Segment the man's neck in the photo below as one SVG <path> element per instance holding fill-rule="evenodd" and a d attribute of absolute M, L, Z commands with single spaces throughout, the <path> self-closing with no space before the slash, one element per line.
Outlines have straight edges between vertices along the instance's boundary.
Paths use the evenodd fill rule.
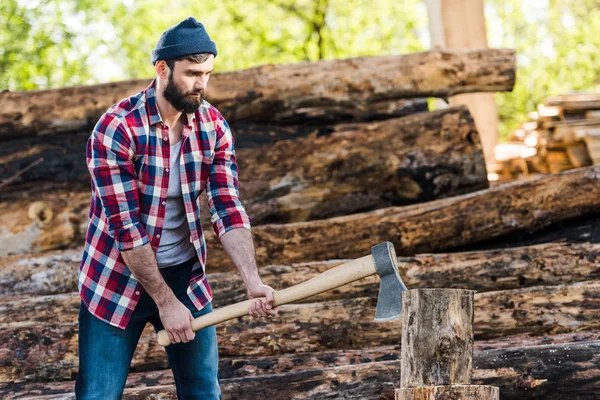
<path fill-rule="evenodd" d="M 156 95 L 157 101 L 157 105 L 159 112 L 164 124 L 171 128 L 175 127 L 177 123 L 180 119 L 182 115 L 182 112 L 177 110 L 165 99 L 163 95 L 162 90 L 157 85 Z"/>

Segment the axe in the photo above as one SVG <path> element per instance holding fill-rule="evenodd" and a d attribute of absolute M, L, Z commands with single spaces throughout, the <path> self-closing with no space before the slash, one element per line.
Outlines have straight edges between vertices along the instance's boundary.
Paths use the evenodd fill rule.
<path fill-rule="evenodd" d="M 401 299 L 400 292 L 407 289 L 398 272 L 395 250 L 391 242 L 385 242 L 372 247 L 371 255 L 363 257 L 330 269 L 309 280 L 274 293 L 274 306 L 292 303 L 336 288 L 372 275 L 376 273 L 380 276 L 380 288 L 376 310 L 375 321 L 379 322 L 393 320 L 401 315 Z M 255 298 L 215 310 L 191 321 L 191 327 L 194 332 L 199 330 L 228 320 L 247 315 L 249 306 L 259 298 Z M 161 330 L 158 334 L 158 343 L 163 346 L 168 346 L 170 342 L 166 330 Z"/>

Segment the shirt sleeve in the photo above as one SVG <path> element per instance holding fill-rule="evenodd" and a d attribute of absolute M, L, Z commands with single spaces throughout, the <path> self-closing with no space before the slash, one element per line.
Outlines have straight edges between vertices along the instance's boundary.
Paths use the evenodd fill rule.
<path fill-rule="evenodd" d="M 228 231 L 237 228 L 244 228 L 251 229 L 251 219 L 247 214 L 240 200 L 238 186 L 238 169 L 235 156 L 233 135 L 226 121 L 221 117 L 217 124 L 217 137 L 215 149 L 215 154 L 209 175 L 207 185 L 207 194 L 210 213 L 214 231 L 220 237 Z"/>
<path fill-rule="evenodd" d="M 97 194 L 100 198 L 103 209 L 108 221 L 108 231 L 113 237 L 120 251 L 129 250 L 143 245 L 149 242 L 147 234 L 139 219 L 140 212 L 139 199 L 135 167 L 132 160 L 134 153 L 134 145 L 124 126 L 117 116 L 109 114 L 105 114 L 96 125 L 87 143 L 86 154 L 87 165 Z"/>

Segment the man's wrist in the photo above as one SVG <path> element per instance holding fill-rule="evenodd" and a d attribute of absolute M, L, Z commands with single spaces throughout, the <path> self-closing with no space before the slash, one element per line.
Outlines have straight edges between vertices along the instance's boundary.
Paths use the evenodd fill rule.
<path fill-rule="evenodd" d="M 176 298 L 174 294 L 171 289 L 167 287 L 167 289 L 163 291 L 162 292 L 161 294 L 154 297 L 153 298 L 156 304 L 159 309 L 165 308 Z"/>
<path fill-rule="evenodd" d="M 262 281 L 260 277 L 257 272 L 256 272 L 246 277 L 245 282 L 247 287 L 256 287 L 254 286 L 262 285 Z"/>

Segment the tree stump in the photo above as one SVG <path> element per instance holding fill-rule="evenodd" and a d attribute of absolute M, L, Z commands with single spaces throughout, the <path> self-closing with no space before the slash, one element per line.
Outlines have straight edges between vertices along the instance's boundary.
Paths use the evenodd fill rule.
<path fill-rule="evenodd" d="M 458 400 L 499 400 L 499 391 L 497 387 L 470 385 L 473 351 L 474 291 L 461 289 L 418 289 L 403 292 L 402 305 L 403 313 L 401 359 L 401 388 L 396 391 L 396 400 L 433 400 L 443 398 Z"/>

